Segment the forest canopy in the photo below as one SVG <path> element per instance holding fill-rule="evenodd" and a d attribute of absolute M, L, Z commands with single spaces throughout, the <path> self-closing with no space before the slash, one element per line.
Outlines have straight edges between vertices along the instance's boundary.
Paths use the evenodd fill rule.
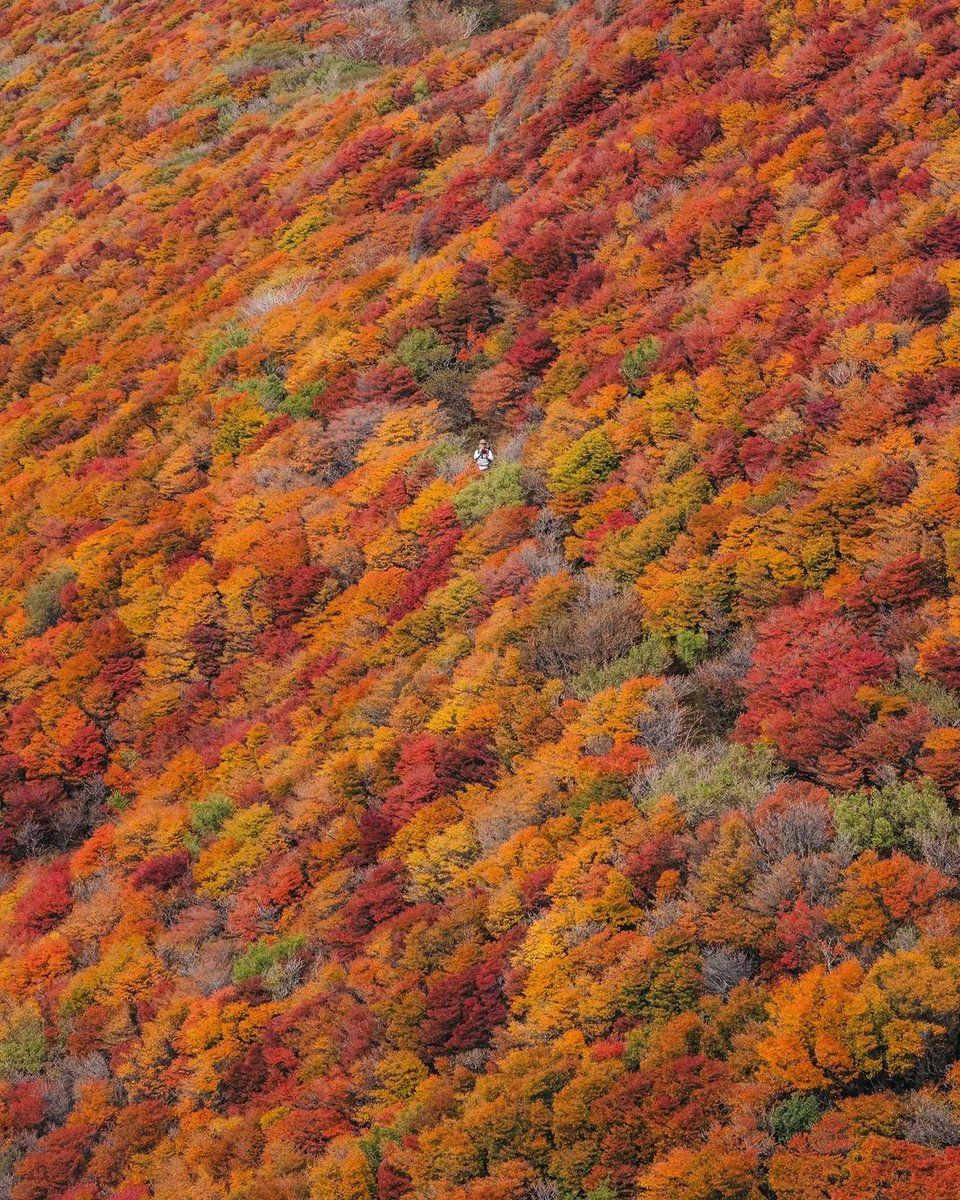
<path fill-rule="evenodd" d="M 935 0 L 506 0 L 331 5 L 320 0 L 10 0 L 0 13 L 0 1197 L 43 1200 L 949 1200 L 960 1193 L 960 157 L 957 5 Z M 482 436 L 496 455 L 482 475 L 471 457 Z"/>

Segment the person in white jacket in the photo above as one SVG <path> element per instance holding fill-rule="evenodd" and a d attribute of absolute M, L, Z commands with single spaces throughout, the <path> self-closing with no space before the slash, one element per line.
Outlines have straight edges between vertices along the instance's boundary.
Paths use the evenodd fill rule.
<path fill-rule="evenodd" d="M 473 456 L 475 462 L 478 470 L 482 472 L 486 471 L 492 465 L 494 456 L 492 450 L 485 440 L 481 440 Z"/>

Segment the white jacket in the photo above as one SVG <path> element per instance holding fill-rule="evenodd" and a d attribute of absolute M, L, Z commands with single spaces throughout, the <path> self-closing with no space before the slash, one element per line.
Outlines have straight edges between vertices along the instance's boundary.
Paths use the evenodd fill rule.
<path fill-rule="evenodd" d="M 494 455 L 492 450 L 488 447 L 484 449 L 478 447 L 475 451 L 473 457 L 477 466 L 480 471 L 486 471 L 492 464 Z"/>

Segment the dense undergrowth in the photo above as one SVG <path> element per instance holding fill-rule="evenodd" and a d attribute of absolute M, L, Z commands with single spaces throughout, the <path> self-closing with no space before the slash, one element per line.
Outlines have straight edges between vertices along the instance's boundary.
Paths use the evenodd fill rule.
<path fill-rule="evenodd" d="M 467 9 L 237 0 L 94 3 L 12 0 L 0 14 L 0 863 L 0 1192 L 18 1200 L 621 1200 L 946 1200 L 960 1192 L 960 607 L 960 210 L 959 28 L 955 4 L 920 0 L 649 0 Z M 478 479 L 468 455 L 481 433 L 495 443 L 498 465 Z"/>

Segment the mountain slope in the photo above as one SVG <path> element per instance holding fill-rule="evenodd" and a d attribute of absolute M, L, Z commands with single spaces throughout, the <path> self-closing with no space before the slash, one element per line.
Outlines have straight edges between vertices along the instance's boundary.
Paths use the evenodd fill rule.
<path fill-rule="evenodd" d="M 960 1182 L 958 1079 L 960 688 L 960 446 L 955 395 L 960 374 L 960 139 L 957 8 L 947 3 L 606 3 L 452 11 L 433 5 L 63 3 L 31 2 L 0 14 L 0 787 L 0 1138 L 12 1200 L 520 1198 L 695 1200 L 953 1196 Z M 480 435 L 493 441 L 497 465 L 478 478 L 468 455 Z"/>

